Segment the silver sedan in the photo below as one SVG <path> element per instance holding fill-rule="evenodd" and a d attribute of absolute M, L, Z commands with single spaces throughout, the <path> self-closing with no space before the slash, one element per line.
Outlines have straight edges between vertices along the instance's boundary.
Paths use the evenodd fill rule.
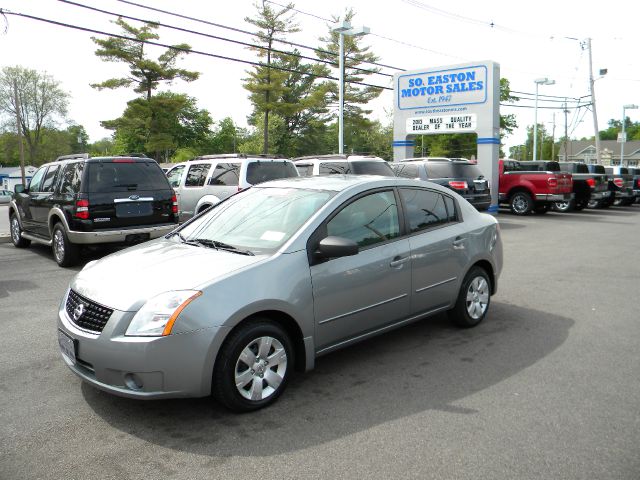
<path fill-rule="evenodd" d="M 290 179 L 266 183 L 238 194 L 191 220 L 165 237 L 130 248 L 89 263 L 75 277 L 60 304 L 58 316 L 58 338 L 64 362 L 84 381 L 110 393 L 135 398 L 197 397 L 211 395 L 236 412 L 252 410 L 271 404 L 283 391 L 294 370 L 312 370 L 316 357 L 445 310 L 459 327 L 474 327 L 486 317 L 502 266 L 502 245 L 497 220 L 479 212 L 456 193 L 432 183 L 397 178 L 333 176 Z"/>

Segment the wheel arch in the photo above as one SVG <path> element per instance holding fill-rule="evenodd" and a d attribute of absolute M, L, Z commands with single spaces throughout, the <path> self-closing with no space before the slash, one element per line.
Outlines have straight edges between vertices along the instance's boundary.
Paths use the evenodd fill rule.
<path fill-rule="evenodd" d="M 479 267 L 483 269 L 488 274 L 490 282 L 491 290 L 491 295 L 495 294 L 497 289 L 497 284 L 495 276 L 495 271 L 493 266 L 490 261 L 484 259 L 480 259 L 471 265 L 465 274 L 463 278 L 475 267 Z"/>
<path fill-rule="evenodd" d="M 295 370 L 302 372 L 307 369 L 307 350 L 301 328 L 293 317 L 286 313 L 280 310 L 262 310 L 253 313 L 235 324 L 227 333 L 216 355 L 216 360 L 214 363 L 214 369 L 222 350 L 222 346 L 233 333 L 240 328 L 250 322 L 259 319 L 266 319 L 275 323 L 285 330 L 292 342 L 294 350 Z"/>

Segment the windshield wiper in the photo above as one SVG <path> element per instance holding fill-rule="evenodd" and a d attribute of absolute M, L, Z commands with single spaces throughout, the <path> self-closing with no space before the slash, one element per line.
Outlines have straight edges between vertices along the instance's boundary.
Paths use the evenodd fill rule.
<path fill-rule="evenodd" d="M 254 256 L 254 253 L 248 250 L 239 249 L 231 245 L 218 241 L 205 238 L 195 238 L 188 241 L 218 250 L 223 250 L 243 255 Z"/>
<path fill-rule="evenodd" d="M 196 246 L 201 246 L 203 245 L 199 242 L 185 238 L 179 231 L 177 231 L 170 234 L 169 237 L 174 236 L 178 236 L 179 240 L 183 243 Z"/>

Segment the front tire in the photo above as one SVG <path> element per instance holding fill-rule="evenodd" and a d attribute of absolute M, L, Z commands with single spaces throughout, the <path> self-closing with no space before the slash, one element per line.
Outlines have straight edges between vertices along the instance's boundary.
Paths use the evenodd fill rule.
<path fill-rule="evenodd" d="M 12 213 L 10 217 L 10 228 L 11 238 L 13 243 L 15 247 L 20 248 L 25 248 L 30 245 L 31 241 L 22 237 L 22 229 L 19 221 L 15 213 Z"/>
<path fill-rule="evenodd" d="M 56 223 L 53 229 L 52 236 L 52 245 L 54 257 L 59 266 L 64 267 L 69 267 L 74 265 L 78 262 L 80 254 L 80 247 L 70 242 L 62 224 L 60 223 Z"/>
<path fill-rule="evenodd" d="M 512 213 L 516 215 L 528 215 L 532 211 L 533 207 L 533 201 L 531 196 L 529 193 L 522 191 L 518 191 L 513 194 L 510 198 L 510 208 Z"/>
<path fill-rule="evenodd" d="M 448 312 L 450 319 L 458 326 L 464 328 L 469 328 L 478 325 L 485 317 L 490 306 L 491 286 L 489 276 L 483 268 L 475 266 L 467 273 L 464 279 L 454 308 Z"/>
<path fill-rule="evenodd" d="M 217 358 L 213 376 L 213 395 L 223 405 L 236 412 L 247 412 L 262 408 L 272 403 L 281 395 L 285 388 L 294 365 L 294 352 L 291 340 L 285 330 L 275 323 L 267 319 L 257 319 L 241 326 L 226 339 Z"/>

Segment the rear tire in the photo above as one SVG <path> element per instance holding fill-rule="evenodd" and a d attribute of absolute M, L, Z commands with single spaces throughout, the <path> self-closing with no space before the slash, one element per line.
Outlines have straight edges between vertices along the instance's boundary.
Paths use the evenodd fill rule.
<path fill-rule="evenodd" d="M 294 366 L 294 350 L 291 340 L 285 330 L 277 324 L 265 318 L 260 318 L 242 325 L 226 339 L 216 360 L 213 376 L 212 392 L 214 397 L 227 408 L 237 412 L 247 412 L 262 408 L 272 403 L 281 395 L 285 388 Z"/>
<path fill-rule="evenodd" d="M 491 292 L 491 285 L 489 276 L 483 268 L 474 266 L 467 274 L 463 280 L 455 306 L 448 313 L 450 320 L 458 326 L 464 328 L 470 328 L 479 324 L 485 317 L 489 309 Z"/>
<path fill-rule="evenodd" d="M 553 205 L 553 209 L 558 212 L 565 213 L 569 212 L 573 210 L 577 209 L 577 205 L 574 199 L 571 200 L 567 201 L 554 202 Z"/>
<path fill-rule="evenodd" d="M 528 192 L 522 191 L 517 191 L 511 195 L 509 202 L 510 206 L 511 212 L 516 215 L 527 215 L 532 212 L 533 206 L 533 201 L 531 196 Z"/>
<path fill-rule="evenodd" d="M 80 250 L 79 246 L 70 242 L 62 224 L 57 222 L 54 226 L 52 233 L 52 245 L 54 258 L 60 267 L 69 267 L 74 265 L 78 262 L 80 255 Z"/>
<path fill-rule="evenodd" d="M 605 205 L 603 200 L 589 200 L 587 206 L 588 208 L 593 209 L 597 209 L 604 208 L 604 204 Z"/>
<path fill-rule="evenodd" d="M 13 243 L 15 247 L 20 248 L 24 248 L 28 247 L 31 243 L 31 241 L 22 237 L 22 229 L 19 221 L 15 213 L 12 213 L 10 217 L 10 228 L 11 238 Z"/>

